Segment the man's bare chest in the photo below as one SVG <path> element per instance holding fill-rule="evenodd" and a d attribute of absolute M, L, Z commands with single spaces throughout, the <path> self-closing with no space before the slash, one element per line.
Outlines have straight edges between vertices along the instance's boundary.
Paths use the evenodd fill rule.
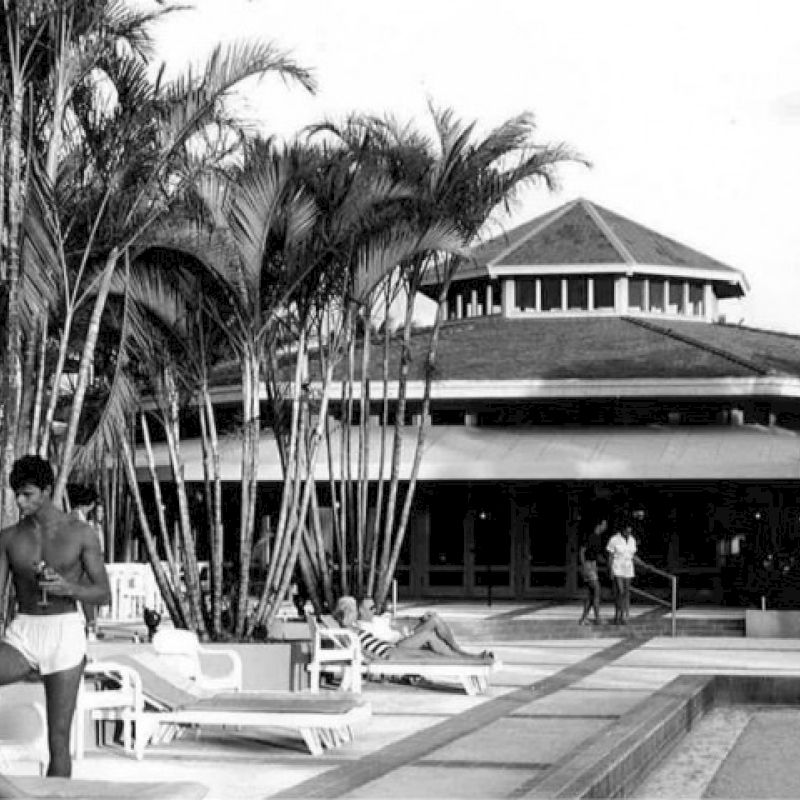
<path fill-rule="evenodd" d="M 76 566 L 80 557 L 80 550 L 79 543 L 74 535 L 69 530 L 43 531 L 29 529 L 19 531 L 9 545 L 8 552 L 10 563 L 15 567 L 26 567 L 43 560 L 56 571 L 65 572 Z"/>

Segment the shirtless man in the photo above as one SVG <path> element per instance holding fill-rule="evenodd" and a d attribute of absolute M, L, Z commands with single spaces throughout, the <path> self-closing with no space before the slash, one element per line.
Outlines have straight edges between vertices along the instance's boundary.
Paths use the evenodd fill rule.
<path fill-rule="evenodd" d="M 49 463 L 36 456 L 24 456 L 14 463 L 9 479 L 20 513 L 20 522 L 0 532 L 0 588 L 4 587 L 10 574 L 16 593 L 16 613 L 0 643 L 0 685 L 13 683 L 39 673 L 44 685 L 48 726 L 49 762 L 47 776 L 71 777 L 71 760 L 69 746 L 70 729 L 86 656 L 85 622 L 77 603 L 107 604 L 110 600 L 109 584 L 97 535 L 90 526 L 57 509 L 52 502 L 54 475 Z"/>

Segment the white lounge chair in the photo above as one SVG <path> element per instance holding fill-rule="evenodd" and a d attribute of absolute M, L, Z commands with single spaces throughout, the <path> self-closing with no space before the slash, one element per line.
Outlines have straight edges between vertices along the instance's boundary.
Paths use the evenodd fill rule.
<path fill-rule="evenodd" d="M 195 632 L 183 629 L 163 628 L 154 635 L 152 641 L 153 648 L 160 657 L 160 661 L 166 669 L 177 672 L 193 681 L 202 688 L 220 691 L 237 691 L 242 688 L 243 670 L 241 658 L 233 648 L 210 648 L 202 646 Z"/>
<path fill-rule="evenodd" d="M 356 634 L 352 631 L 330 624 L 321 624 L 310 614 L 308 622 L 311 639 L 311 657 L 307 668 L 310 678 L 310 690 L 317 693 L 320 688 L 320 679 L 323 672 L 337 672 L 341 679 L 339 688 L 357 693 L 361 691 L 361 678 L 362 666 L 361 648 Z"/>
<path fill-rule="evenodd" d="M 472 696 L 488 692 L 490 675 L 501 666 L 500 662 L 483 663 L 420 651 L 401 655 L 395 651 L 395 657 L 391 659 L 375 659 L 364 662 L 362 674 L 369 678 L 394 677 L 398 678 L 419 677 L 432 683 L 451 682 L 461 686 L 467 695 Z"/>
<path fill-rule="evenodd" d="M 0 703 L 0 771 L 9 771 L 17 761 L 34 761 L 38 763 L 40 774 L 44 775 L 49 758 L 47 739 L 47 727 L 44 707 L 38 702 L 4 702 Z"/>
<path fill-rule="evenodd" d="M 199 686 L 196 682 L 168 671 L 157 654 L 143 652 L 136 655 L 118 655 L 105 661 L 118 673 L 121 667 L 126 667 L 138 676 L 144 700 L 144 711 L 134 713 L 136 728 L 134 748 L 138 757 L 142 756 L 146 745 L 150 740 L 167 742 L 183 727 L 220 726 L 287 729 L 299 733 L 312 755 L 320 755 L 324 748 L 336 747 L 352 740 L 354 728 L 369 719 L 371 712 L 370 704 L 351 693 L 339 692 L 234 691 L 214 692 Z M 95 712 L 95 719 L 118 719 L 119 710 L 101 709 Z"/>
<path fill-rule="evenodd" d="M 468 695 L 487 693 L 491 674 L 503 665 L 498 661 L 482 663 L 474 660 L 440 655 L 429 651 L 405 651 L 395 650 L 390 660 L 365 655 L 359 642 L 357 633 L 341 627 L 335 620 L 323 618 L 325 626 L 310 620 L 309 626 L 312 636 L 311 656 L 308 670 L 312 677 L 312 688 L 319 683 L 319 675 L 324 672 L 341 675 L 343 688 L 352 688 L 354 683 L 347 673 L 359 664 L 362 678 L 395 677 L 399 678 L 418 677 L 433 683 L 451 682 L 461 686 Z M 327 641 L 331 645 L 326 648 L 321 645 Z M 360 691 L 360 682 L 353 691 Z"/>

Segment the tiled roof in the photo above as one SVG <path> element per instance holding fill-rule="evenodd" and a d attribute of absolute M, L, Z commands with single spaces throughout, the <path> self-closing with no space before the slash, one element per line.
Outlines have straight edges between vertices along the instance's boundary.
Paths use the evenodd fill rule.
<path fill-rule="evenodd" d="M 698 322 L 647 322 L 638 325 L 635 319 L 615 317 L 582 317 L 510 319 L 497 316 L 444 323 L 440 334 L 436 373 L 436 380 L 514 381 L 523 380 L 674 379 L 706 379 L 756 377 L 771 374 L 800 375 L 800 337 L 727 325 Z M 413 336 L 411 379 L 423 378 L 429 331 L 422 330 Z M 373 378 L 378 379 L 379 363 L 373 366 Z M 393 370 L 396 363 L 396 352 L 393 357 Z"/>
<path fill-rule="evenodd" d="M 650 265 L 729 272 L 732 280 L 743 277 L 739 271 L 717 260 L 585 199 L 579 198 L 476 246 L 471 250 L 472 262 L 462 266 L 455 280 L 463 280 L 479 276 L 488 276 L 490 267 L 508 266 L 624 264 L 643 267 Z"/>
<path fill-rule="evenodd" d="M 647 380 L 708 380 L 757 378 L 767 376 L 800 377 L 800 336 L 723 324 L 630 317 L 555 317 L 507 318 L 496 316 L 446 322 L 440 332 L 436 364 L 436 381 L 483 381 L 494 384 L 519 381 L 546 381 Z M 409 379 L 423 380 L 430 328 L 413 333 Z M 214 384 L 237 386 L 240 372 L 234 365 L 217 373 Z M 401 333 L 397 334 L 390 358 L 390 374 L 393 380 L 397 374 Z M 381 380 L 381 352 L 373 347 L 371 379 Z M 360 374 L 360 357 L 356 357 L 356 375 Z"/>

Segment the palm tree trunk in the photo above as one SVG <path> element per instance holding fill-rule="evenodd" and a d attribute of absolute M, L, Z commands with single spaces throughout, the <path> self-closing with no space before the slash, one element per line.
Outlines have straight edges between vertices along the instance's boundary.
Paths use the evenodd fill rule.
<path fill-rule="evenodd" d="M 29 453 L 32 436 L 32 423 L 34 399 L 36 390 L 37 367 L 39 347 L 39 328 L 38 324 L 32 324 L 26 337 L 24 364 L 22 370 L 22 389 L 21 393 L 19 425 L 17 440 L 17 453 Z"/>
<path fill-rule="evenodd" d="M 278 571 L 279 554 L 284 546 L 288 517 L 297 479 L 297 454 L 299 450 L 299 436 L 302 405 L 303 387 L 307 374 L 306 329 L 301 327 L 298 343 L 293 384 L 292 407 L 288 437 L 289 441 L 286 449 L 286 462 L 280 509 L 275 534 L 275 542 L 262 593 L 254 618 L 259 619 L 264 617 L 268 605 L 272 599 L 271 595 Z M 283 435 L 282 431 L 276 431 L 276 436 Z"/>
<path fill-rule="evenodd" d="M 393 531 L 395 526 L 395 510 L 399 486 L 402 451 L 402 432 L 404 422 L 410 355 L 411 320 L 413 315 L 414 295 L 409 289 L 406 306 L 406 311 L 398 385 L 398 400 L 397 400 L 389 494 L 385 518 L 378 575 L 378 586 L 381 587 L 385 582 L 385 578 L 388 569 Z"/>
<path fill-rule="evenodd" d="M 250 571 L 253 540 L 257 477 L 258 440 L 260 432 L 259 419 L 259 360 L 255 351 L 247 347 L 242 357 L 243 399 L 243 409 L 244 413 L 243 430 L 239 550 L 239 591 L 235 629 L 237 638 L 241 638 L 246 627 L 249 605 Z"/>
<path fill-rule="evenodd" d="M 306 451 L 302 498 L 299 507 L 293 515 L 294 529 L 291 536 L 291 550 L 283 568 L 282 575 L 275 596 L 278 600 L 284 596 L 288 588 L 303 538 L 303 532 L 312 494 L 315 490 L 314 476 L 319 445 L 322 438 L 324 419 L 328 408 L 333 367 L 333 360 L 329 358 L 327 371 L 322 381 L 319 415 L 315 426 L 311 434 Z M 278 603 L 274 602 L 267 610 L 266 619 L 253 621 L 268 626 L 277 611 Z"/>
<path fill-rule="evenodd" d="M 224 527 L 222 517 L 222 485 L 218 434 L 213 403 L 208 390 L 208 384 L 204 382 L 201 388 L 202 407 L 201 414 L 207 434 L 211 460 L 210 466 L 212 490 L 212 517 L 209 521 L 212 534 L 211 580 L 212 590 L 212 631 L 218 637 L 222 631 L 222 607 L 224 552 Z"/>
<path fill-rule="evenodd" d="M 69 477 L 79 421 L 88 384 L 102 315 L 119 256 L 119 249 L 114 247 L 108 255 L 87 331 L 79 368 L 78 377 L 61 455 L 58 475 L 53 493 L 53 499 L 56 504 L 60 503 Z"/>
<path fill-rule="evenodd" d="M 375 508 L 375 517 L 372 528 L 372 535 L 369 578 L 367 586 L 367 595 L 372 597 L 377 577 L 377 561 L 383 517 L 384 475 L 384 469 L 386 457 L 386 448 L 389 425 L 389 400 L 388 396 L 390 347 L 389 312 L 391 301 L 390 286 L 387 285 L 383 332 L 384 332 L 382 367 L 382 410 L 380 430 L 380 449 L 378 463 L 377 486 Z"/>
<path fill-rule="evenodd" d="M 427 428 L 427 420 L 430 410 L 430 405 L 432 382 L 435 370 L 439 336 L 443 320 L 444 303 L 455 272 L 455 265 L 447 271 L 440 294 L 428 348 L 421 414 L 414 457 L 406 495 L 398 524 L 396 528 L 391 554 L 387 570 L 383 575 L 376 596 L 376 602 L 383 603 L 388 595 L 392 578 L 395 573 L 407 527 L 414 496 L 417 479 L 422 459 Z"/>
<path fill-rule="evenodd" d="M 137 512 L 141 530 L 149 561 L 153 570 L 154 576 L 171 619 L 176 627 L 186 627 L 188 621 L 184 618 L 172 592 L 172 588 L 160 560 L 156 543 L 150 530 L 145 509 L 138 482 L 132 449 L 123 435 L 120 440 L 120 450 L 130 492 L 133 497 Z"/>
<path fill-rule="evenodd" d="M 190 611 L 192 627 L 199 634 L 204 636 L 207 632 L 205 621 L 202 593 L 200 581 L 195 539 L 192 529 L 183 470 L 183 463 L 179 451 L 180 434 L 178 417 L 179 413 L 178 395 L 171 369 L 167 368 L 164 372 L 167 407 L 165 430 L 179 512 L 179 526 L 183 547 L 184 580 L 186 585 L 188 606 Z"/>
<path fill-rule="evenodd" d="M 180 608 L 182 618 L 187 621 L 191 619 L 190 610 L 181 591 L 181 581 L 180 570 L 170 538 L 164 510 L 164 505 L 160 481 L 158 477 L 146 415 L 143 412 L 140 416 L 144 448 L 147 459 L 147 464 L 151 479 L 162 547 L 172 580 L 172 585 L 176 603 Z"/>
<path fill-rule="evenodd" d="M 36 387 L 33 403 L 30 440 L 28 448 L 28 452 L 32 454 L 37 452 L 38 446 L 38 439 L 41 417 L 46 372 L 47 356 L 48 322 L 45 318 L 41 324 L 41 333 L 39 343 L 38 366 L 37 370 Z"/>
<path fill-rule="evenodd" d="M 369 379 L 370 343 L 371 334 L 369 313 L 362 313 L 362 319 L 364 328 L 360 370 L 361 374 L 359 397 L 360 401 L 358 471 L 357 488 L 357 523 L 356 521 L 359 574 L 359 596 L 363 596 L 368 576 L 365 571 L 370 562 L 367 528 L 367 512 L 369 496 L 369 439 L 370 433 L 369 420 L 370 412 Z M 368 304 L 364 307 L 369 308 Z"/>
<path fill-rule="evenodd" d="M 19 61 L 19 51 L 9 68 L 12 91 L 8 145 L 8 214 L 5 275 L 7 293 L 6 332 L 6 345 L 4 357 L 4 372 L 0 386 L 3 403 L 2 445 L 0 449 L 0 527 L 4 528 L 16 520 L 16 510 L 6 487 L 16 453 L 16 441 L 18 432 L 21 383 L 20 281 L 21 273 L 20 241 L 24 208 L 22 152 L 22 130 L 25 89 Z"/>

